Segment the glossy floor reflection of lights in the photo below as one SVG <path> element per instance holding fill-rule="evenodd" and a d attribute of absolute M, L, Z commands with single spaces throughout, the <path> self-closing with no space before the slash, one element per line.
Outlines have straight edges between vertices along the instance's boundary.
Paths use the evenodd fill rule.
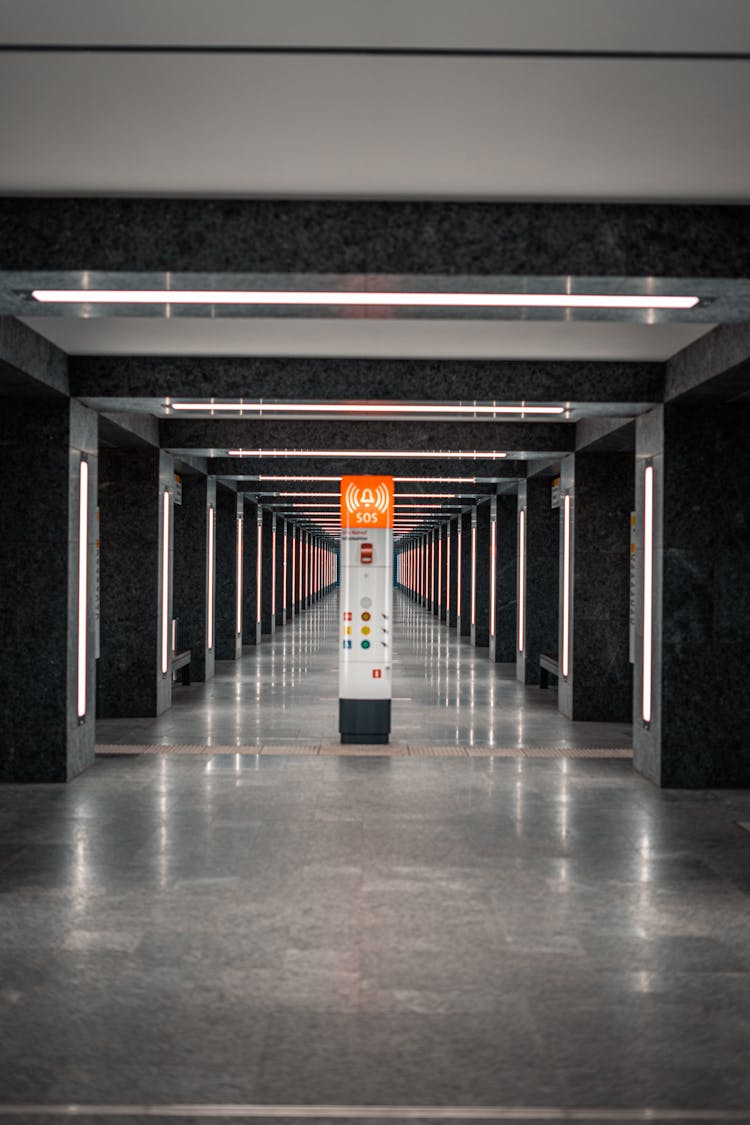
<path fill-rule="evenodd" d="M 476 749 L 593 748 L 622 748 L 631 746 L 631 727 L 625 724 L 571 722 L 557 711 L 555 691 L 517 683 L 514 666 L 490 664 L 486 649 L 477 649 L 401 594 L 395 597 L 392 741 L 415 747 L 464 747 Z M 215 677 L 206 684 L 194 683 L 190 688 L 174 687 L 172 707 L 157 719 L 99 720 L 96 740 L 102 744 L 149 744 L 237 747 L 332 743 L 338 741 L 338 597 L 333 593 L 261 644 L 259 649 L 247 648 L 240 662 L 217 662 Z"/>

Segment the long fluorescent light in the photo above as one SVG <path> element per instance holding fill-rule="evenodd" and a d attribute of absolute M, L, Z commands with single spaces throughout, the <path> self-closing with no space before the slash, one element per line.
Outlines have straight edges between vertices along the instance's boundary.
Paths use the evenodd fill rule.
<path fill-rule="evenodd" d="M 671 296 L 604 294 L 565 294 L 466 292 L 423 292 L 236 290 L 172 290 L 84 289 L 74 290 L 34 289 L 31 297 L 43 303 L 129 304 L 243 305 L 266 306 L 304 305 L 313 306 L 413 306 L 418 307 L 543 308 L 640 309 L 691 309 L 699 302 L 698 296 Z"/>
<path fill-rule="evenodd" d="M 652 465 L 646 465 L 644 472 L 644 501 L 643 608 L 642 687 L 642 719 L 645 724 L 650 724 L 652 717 L 652 641 L 653 619 L 653 548 L 654 526 L 654 470 Z"/>
<path fill-rule="evenodd" d="M 238 514 L 236 522 L 236 632 L 238 636 L 242 631 L 243 574 L 243 554 L 244 550 L 243 533 L 244 517 Z"/>
<path fill-rule="evenodd" d="M 524 653 L 525 645 L 525 589 L 526 575 L 525 571 L 526 563 L 526 510 L 521 507 L 518 518 L 518 593 L 517 646 L 520 653 Z"/>
<path fill-rule="evenodd" d="M 492 518 L 490 528 L 490 624 L 489 633 L 494 639 L 496 628 L 496 581 L 497 577 L 496 562 L 497 550 L 496 552 L 497 519 Z"/>
<path fill-rule="evenodd" d="M 87 706 L 87 648 L 88 626 L 88 517 L 89 495 L 89 463 L 83 456 L 80 461 L 79 492 L 78 563 L 78 624 L 77 669 L 77 716 L 80 722 L 85 721 Z"/>
<path fill-rule="evenodd" d="M 563 540 L 562 615 L 562 678 L 567 679 L 569 672 L 570 629 L 570 573 L 571 551 L 571 512 L 570 495 L 566 492 L 563 503 Z"/>
<path fill-rule="evenodd" d="M 461 519 L 459 519 L 457 533 L 457 588 L 456 607 L 457 617 L 461 618 L 462 581 L 462 532 Z"/>
<path fill-rule="evenodd" d="M 356 414 L 408 414 L 489 415 L 558 415 L 565 412 L 565 406 L 519 405 L 416 404 L 392 403 L 345 403 L 233 402 L 205 402 L 169 403 L 170 410 L 200 412 L 265 413 L 318 413 L 322 412 Z"/>
<path fill-rule="evenodd" d="M 256 625 L 260 627 L 262 616 L 262 534 L 263 530 L 262 521 L 262 514 L 259 508 L 258 512 L 257 529 L 256 552 Z"/>
<path fill-rule="evenodd" d="M 166 489 L 163 494 L 162 507 L 162 563 L 161 588 L 162 608 L 161 635 L 162 648 L 161 655 L 161 674 L 166 675 L 169 665 L 169 551 L 170 529 L 170 492 Z"/>
<path fill-rule="evenodd" d="M 215 581 L 215 536 L 214 532 L 215 518 L 214 508 L 211 504 L 208 509 L 208 571 L 207 594 L 208 598 L 207 617 L 207 646 L 209 652 L 214 648 Z"/>
<path fill-rule="evenodd" d="M 398 477 L 393 476 L 394 482 L 405 482 L 414 483 L 433 482 L 443 484 L 452 483 L 476 483 L 476 477 L 451 477 L 417 476 Z M 340 482 L 341 477 L 336 475 L 329 476 L 321 475 L 310 476 L 290 475 L 263 475 L 253 478 L 262 481 L 276 481 L 295 482 L 310 481 L 319 482 L 323 481 Z M 236 451 L 234 455 L 238 455 Z"/>
<path fill-rule="evenodd" d="M 370 459 L 389 458 L 435 459 L 446 460 L 451 459 L 468 460 L 495 460 L 507 458 L 507 453 L 494 451 L 436 451 L 352 449 L 309 449 L 305 450 L 291 449 L 255 449 L 251 450 L 239 449 L 229 449 L 226 455 L 234 457 L 277 457 L 281 458 L 320 457 L 353 458 L 365 457 Z"/>

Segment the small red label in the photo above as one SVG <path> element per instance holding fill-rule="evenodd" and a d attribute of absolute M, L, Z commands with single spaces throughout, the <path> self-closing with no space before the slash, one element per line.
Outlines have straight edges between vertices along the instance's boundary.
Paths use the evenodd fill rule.
<path fill-rule="evenodd" d="M 382 678 L 382 671 L 379 669 L 373 669 L 372 672 L 372 678 L 378 679 Z"/>
<path fill-rule="evenodd" d="M 351 621 L 352 619 L 352 613 L 350 612 L 344 612 L 343 617 L 344 621 Z"/>

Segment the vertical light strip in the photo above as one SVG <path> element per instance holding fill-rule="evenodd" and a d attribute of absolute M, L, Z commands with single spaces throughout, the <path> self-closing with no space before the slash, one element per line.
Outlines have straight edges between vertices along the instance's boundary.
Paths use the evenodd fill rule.
<path fill-rule="evenodd" d="M 271 563 L 271 617 L 275 621 L 276 607 L 276 516 L 272 517 L 272 540 Z"/>
<path fill-rule="evenodd" d="M 244 549 L 243 534 L 243 516 L 239 515 L 237 519 L 236 538 L 237 542 L 236 549 L 237 553 L 236 564 L 236 633 L 241 635 L 242 629 L 243 574 L 243 553 Z"/>
<path fill-rule="evenodd" d="M 431 607 L 435 607 L 435 565 L 436 561 L 435 556 L 435 535 L 434 531 L 431 535 L 431 546 L 430 550 L 431 562 L 431 566 L 430 570 L 431 576 L 431 582 L 430 586 L 431 594 L 430 599 Z"/>
<path fill-rule="evenodd" d="M 439 614 L 442 603 L 442 568 L 443 552 L 442 548 L 443 544 L 442 528 L 437 532 L 438 540 L 438 565 L 437 574 L 438 578 L 437 585 L 437 605 Z"/>
<path fill-rule="evenodd" d="M 209 506 L 208 513 L 208 597 L 207 630 L 207 645 L 209 652 L 214 648 L 215 603 L 215 514 L 213 506 Z"/>
<path fill-rule="evenodd" d="M 517 639 L 518 651 L 523 653 L 525 649 L 525 583 L 526 577 L 525 573 L 526 559 L 526 508 L 521 508 L 519 512 L 518 543 L 518 634 Z"/>
<path fill-rule="evenodd" d="M 457 617 L 461 617 L 462 597 L 462 518 L 459 516 L 457 542 L 457 592 L 456 607 Z"/>
<path fill-rule="evenodd" d="M 296 604 L 296 538 L 297 534 L 296 529 L 292 526 L 291 557 L 291 607 L 293 611 Z"/>
<path fill-rule="evenodd" d="M 163 494 L 162 507 L 162 563 L 161 586 L 161 671 L 163 675 L 167 674 L 169 666 L 169 550 L 170 528 L 170 492 L 166 489 Z"/>
<path fill-rule="evenodd" d="M 652 642 L 653 620 L 653 544 L 654 522 L 654 470 L 652 465 L 646 465 L 644 472 L 644 528 L 643 541 L 644 545 L 643 560 L 644 571 L 643 576 L 643 640 L 642 663 L 642 719 L 645 724 L 650 724 L 652 717 Z"/>
<path fill-rule="evenodd" d="M 88 516 L 89 494 L 89 468 L 87 460 L 82 457 L 80 461 L 79 492 L 78 561 L 78 641 L 77 664 L 77 715 L 80 722 L 85 721 L 87 706 L 87 646 L 88 624 Z"/>
<path fill-rule="evenodd" d="M 298 569 L 298 603 L 300 610 L 304 607 L 303 598 L 303 550 L 304 532 L 300 529 L 299 534 Z"/>
<path fill-rule="evenodd" d="M 563 585 L 562 594 L 562 678 L 567 679 L 569 672 L 570 626 L 570 555 L 571 551 L 570 500 L 570 494 L 566 492 L 563 502 L 563 572 L 562 581 Z"/>
<path fill-rule="evenodd" d="M 472 523 L 471 542 L 471 625 L 475 626 L 476 602 L 476 526 Z"/>
<path fill-rule="evenodd" d="M 497 522 L 495 517 L 491 520 L 490 533 L 490 636 L 494 637 L 496 628 L 496 536 Z"/>
<path fill-rule="evenodd" d="M 257 533 L 256 583 L 256 621 L 257 625 L 261 625 L 262 614 L 262 515 L 260 510 L 258 514 Z"/>
<path fill-rule="evenodd" d="M 450 524 L 447 525 L 446 548 L 447 557 L 446 562 L 446 619 L 449 625 L 450 623 L 451 582 L 451 531 Z"/>
<path fill-rule="evenodd" d="M 286 520 L 284 524 L 283 545 L 282 576 L 283 577 L 282 592 L 282 610 L 284 618 L 286 620 L 287 602 L 287 588 L 288 566 L 288 529 Z"/>

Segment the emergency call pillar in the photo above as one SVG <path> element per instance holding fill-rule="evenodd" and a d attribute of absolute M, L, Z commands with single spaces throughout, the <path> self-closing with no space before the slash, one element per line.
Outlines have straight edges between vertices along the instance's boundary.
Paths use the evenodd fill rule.
<path fill-rule="evenodd" d="M 339 727 L 342 744 L 383 744 L 389 741 L 391 718 L 393 545 L 393 481 L 391 477 L 347 476 L 341 480 L 341 518 L 339 694 Z"/>

